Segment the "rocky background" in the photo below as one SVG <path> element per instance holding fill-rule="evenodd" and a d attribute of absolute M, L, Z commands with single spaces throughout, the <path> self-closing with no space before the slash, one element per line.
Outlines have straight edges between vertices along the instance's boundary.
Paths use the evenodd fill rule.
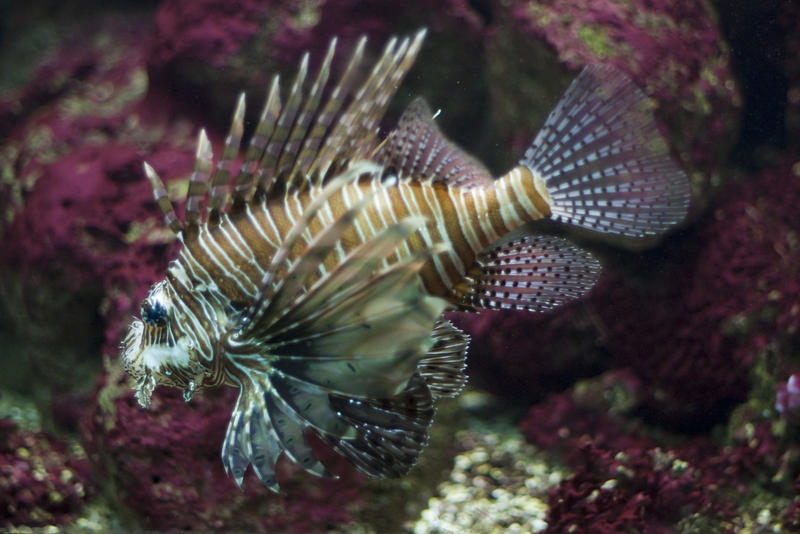
<path fill-rule="evenodd" d="M 786 0 L 709 2 L 566 0 L 325 1 L 185 0 L 106 2 L 81 0 L 0 3 L 0 530 L 52 526 L 48 531 L 181 530 L 272 532 L 792 532 L 800 531 L 800 88 L 800 3 Z M 334 34 L 345 51 L 364 33 L 376 54 L 385 38 L 424 27 L 430 30 L 422 53 L 389 112 L 388 126 L 414 95 L 426 96 L 445 131 L 498 174 L 512 166 L 578 70 L 587 63 L 612 63 L 632 77 L 655 101 L 658 118 L 678 160 L 690 176 L 694 194 L 690 220 L 664 239 L 641 250 L 579 234 L 571 236 L 603 258 L 604 276 L 587 299 L 551 314 L 491 313 L 453 318 L 472 333 L 469 392 L 439 410 L 430 445 L 412 475 L 396 481 L 368 481 L 322 448 L 319 453 L 341 478 L 323 481 L 281 464 L 282 496 L 272 495 L 249 475 L 242 493 L 224 474 L 218 452 L 235 392 L 212 391 L 184 404 L 177 390 L 157 389 L 151 410 L 139 409 L 118 360 L 119 335 L 151 283 L 160 278 L 177 245 L 163 228 L 140 162 L 153 164 L 177 198 L 186 188 L 197 130 L 204 125 L 219 148 L 238 91 L 247 89 L 253 115 L 273 72 L 291 73 L 304 49 L 318 59 Z"/>

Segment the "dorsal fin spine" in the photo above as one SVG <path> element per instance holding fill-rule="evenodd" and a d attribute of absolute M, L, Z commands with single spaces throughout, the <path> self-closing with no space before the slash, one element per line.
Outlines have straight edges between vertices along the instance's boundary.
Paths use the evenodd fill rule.
<path fill-rule="evenodd" d="M 145 173 L 151 185 L 155 199 L 164 216 L 165 224 L 177 235 L 181 235 L 184 229 L 184 226 L 178 217 L 173 204 L 169 199 L 166 188 L 158 175 L 152 167 L 146 162 L 143 164 Z"/>
<path fill-rule="evenodd" d="M 302 58 L 298 74 L 291 91 L 286 110 L 287 114 L 285 125 L 282 116 L 279 126 L 287 128 L 286 140 L 283 145 L 282 150 L 277 166 L 279 172 L 293 164 L 304 130 L 302 122 L 306 119 L 305 114 L 313 102 L 304 94 L 305 79 L 308 71 L 309 53 L 305 52 Z"/>
<path fill-rule="evenodd" d="M 265 153 L 265 157 L 261 164 L 266 168 L 275 170 L 274 175 L 279 175 L 282 170 L 281 163 L 283 159 L 282 155 L 286 146 L 286 142 L 289 136 L 300 106 L 302 97 L 302 88 L 307 74 L 309 57 L 308 51 L 301 58 L 300 66 L 291 88 L 290 93 L 285 106 L 277 122 L 275 131 Z"/>
<path fill-rule="evenodd" d="M 362 60 L 366 43 L 366 36 L 361 36 L 342 77 L 332 92 L 311 133 L 307 141 L 309 151 L 318 153 L 316 157 L 307 170 L 308 175 L 313 176 L 319 169 L 321 162 L 326 161 L 326 150 L 327 144 L 323 144 L 321 149 L 316 150 L 323 141 L 334 118 L 343 104 L 343 98 L 348 92 Z M 324 176 L 324 171 L 319 174 Z"/>
<path fill-rule="evenodd" d="M 317 122 L 311 126 L 311 131 L 308 130 L 309 124 L 305 125 L 306 138 L 302 143 L 302 148 L 299 152 L 295 166 L 296 171 L 299 175 L 307 180 L 311 178 L 308 174 L 308 170 L 314 158 L 314 151 L 318 145 L 315 141 L 316 136 L 319 141 L 324 133 L 325 127 L 320 128 L 320 123 L 325 110 L 324 108 L 317 116 Z M 334 56 L 338 40 L 334 37 L 329 44 L 328 51 L 324 59 L 317 78 L 311 90 L 313 102 L 313 113 L 318 110 L 322 95 L 330 75 L 331 64 Z M 309 112 L 308 117 L 310 121 L 311 116 Z"/>
<path fill-rule="evenodd" d="M 221 211 L 225 211 L 230 192 L 230 179 L 234 170 L 239 151 L 244 128 L 244 118 L 246 106 L 246 100 L 245 93 L 241 92 L 239 96 L 228 135 L 226 139 L 222 154 L 213 176 L 210 181 L 209 201 L 207 209 L 209 220 L 216 219 Z"/>
<path fill-rule="evenodd" d="M 202 222 L 200 206 L 207 192 L 208 180 L 211 172 L 213 156 L 213 151 L 205 129 L 201 129 L 198 135 L 198 139 L 194 169 L 190 177 L 185 212 L 185 221 L 187 231 L 194 232 Z"/>
<path fill-rule="evenodd" d="M 257 165 L 258 167 L 256 190 L 268 190 L 274 175 L 271 168 L 266 165 L 269 155 L 269 143 L 275 133 L 282 108 L 280 93 L 280 79 L 277 74 L 273 79 L 257 132 L 260 136 L 258 140 L 259 144 L 263 143 L 263 149 L 260 154 L 260 158 Z M 250 200 L 252 193 L 251 187 L 246 200 Z"/>
<path fill-rule="evenodd" d="M 278 167 L 280 168 L 291 165 L 291 170 L 287 178 L 287 182 L 290 188 L 297 188 L 307 183 L 307 177 L 297 172 L 301 169 L 300 162 L 303 155 L 299 153 L 303 141 L 307 136 L 311 121 L 318 109 L 324 88 L 329 77 L 330 67 L 335 49 L 336 39 L 330 42 L 329 48 L 318 73 L 305 99 L 305 106 L 296 121 Z"/>

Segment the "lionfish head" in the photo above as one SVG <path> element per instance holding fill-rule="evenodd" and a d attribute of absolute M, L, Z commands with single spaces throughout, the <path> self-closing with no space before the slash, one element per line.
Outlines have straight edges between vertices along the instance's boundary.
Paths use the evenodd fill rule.
<path fill-rule="evenodd" d="M 162 385 L 182 388 L 188 402 L 206 370 L 199 362 L 196 350 L 189 338 L 181 334 L 174 312 L 174 304 L 168 290 L 167 281 L 162 281 L 153 285 L 141 305 L 140 313 L 141 319 L 134 319 L 131 324 L 122 344 L 122 358 L 125 370 L 137 383 L 136 391 L 139 402 L 143 407 L 149 406 L 151 396 L 156 385 Z"/>

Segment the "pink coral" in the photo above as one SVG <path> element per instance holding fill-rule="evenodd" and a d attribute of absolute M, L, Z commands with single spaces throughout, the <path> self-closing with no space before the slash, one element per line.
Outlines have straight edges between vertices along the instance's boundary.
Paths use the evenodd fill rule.
<path fill-rule="evenodd" d="M 303 473 L 287 463 L 280 462 L 278 476 L 286 496 L 271 494 L 250 471 L 244 482 L 245 492 L 241 492 L 223 470 L 220 454 L 220 447 L 235 398 L 234 389 L 216 390 L 197 395 L 191 403 L 185 403 L 179 391 L 172 389 L 158 389 L 149 410 L 141 409 L 126 384 L 106 384 L 100 394 L 100 401 L 91 418 L 85 422 L 84 433 L 94 463 L 102 467 L 102 472 L 114 486 L 117 497 L 140 516 L 144 527 L 161 530 L 179 529 L 316 532 L 350 520 L 350 513 L 359 505 L 359 496 L 364 480 L 338 456 L 329 451 L 320 451 L 333 472 L 342 474 L 342 480 L 320 479 Z"/>
<path fill-rule="evenodd" d="M 89 465 L 85 458 L 75 456 L 68 444 L 43 433 L 25 431 L 8 419 L 0 419 L 0 512 L 0 527 L 5 528 L 15 526 L 39 526 L 68 523 L 79 514 L 92 488 L 89 476 Z"/>
<path fill-rule="evenodd" d="M 151 58 L 154 64 L 162 64 L 179 59 L 194 59 L 218 67 L 224 67 L 239 50 L 242 45 L 262 30 L 268 16 L 279 20 L 285 18 L 287 9 L 280 6 L 286 2 L 266 2 L 252 1 L 228 2 L 217 0 L 186 1 L 182 0 L 166 0 L 159 5 L 155 18 L 157 31 Z"/>
<path fill-rule="evenodd" d="M 708 419 L 710 414 L 724 415 L 725 408 L 743 399 L 747 393 L 746 376 L 758 351 L 796 332 L 800 309 L 795 297 L 800 291 L 800 250 L 794 243 L 796 228 L 796 207 L 800 201 L 800 183 L 792 157 L 787 157 L 781 165 L 765 171 L 758 177 L 731 187 L 721 196 L 712 217 L 694 233 L 673 240 L 638 267 L 640 274 L 636 277 L 630 268 L 617 270 L 596 292 L 592 301 L 608 331 L 608 347 L 619 365 L 629 366 L 648 387 L 647 407 L 676 424 L 688 427 Z M 651 280 L 646 286 L 641 283 L 642 272 Z"/>
<path fill-rule="evenodd" d="M 659 114 L 674 135 L 675 148 L 682 152 L 684 161 L 700 168 L 705 174 L 703 183 L 696 183 L 696 192 L 704 192 L 710 187 L 709 178 L 718 172 L 718 166 L 727 157 L 738 114 L 739 100 L 729 63 L 729 58 L 713 14 L 703 2 L 655 2 L 648 0 L 617 2 L 605 0 L 547 0 L 542 2 L 513 1 L 510 11 L 518 29 L 527 35 L 546 40 L 566 65 L 574 69 L 586 64 L 599 62 L 613 64 L 631 76 L 638 85 L 659 103 Z"/>
<path fill-rule="evenodd" d="M 69 291 L 91 283 L 104 288 L 108 318 L 132 309 L 134 301 L 163 270 L 172 239 L 158 231 L 162 221 L 141 167 L 147 151 L 151 162 L 169 179 L 188 171 L 192 163 L 191 131 L 177 120 L 167 124 L 160 92 L 151 90 L 146 96 L 145 56 L 137 43 L 148 36 L 146 32 L 121 31 L 106 45 L 75 44 L 54 57 L 47 71 L 58 79 L 70 80 L 63 89 L 41 104 L 35 115 L 17 117 L 6 141 L 7 153 L 14 156 L 8 167 L 13 169 L 16 204 L 8 207 L 7 220 L 11 220 L 2 236 L 3 266 L 69 281 Z M 11 98 L 25 103 L 31 94 L 41 94 L 40 85 L 48 82 L 37 77 L 30 87 Z M 108 332 L 108 343 L 116 346 L 118 333 L 113 329 Z M 116 26 L 99 29 L 98 44 Z"/>
<path fill-rule="evenodd" d="M 768 423 L 757 423 L 750 435 L 735 437 L 731 445 L 723 447 L 704 436 L 688 438 L 658 434 L 658 440 L 648 436 L 646 427 L 627 418 L 608 414 L 602 400 L 613 384 L 629 389 L 631 377 L 615 374 L 606 377 L 592 388 L 579 388 L 564 394 L 554 395 L 532 408 L 519 427 L 531 443 L 562 455 L 574 473 L 549 493 L 548 525 L 553 532 L 569 531 L 576 528 L 598 533 L 628 531 L 669 532 L 676 523 L 694 513 L 701 512 L 707 517 L 729 522 L 737 513 L 737 502 L 727 496 L 737 494 L 747 498 L 749 483 L 755 480 L 760 472 L 773 472 L 778 463 L 778 449 Z"/>
<path fill-rule="evenodd" d="M 547 392 L 565 388 L 577 378 L 592 376 L 605 369 L 594 323 L 581 304 L 577 303 L 552 313 L 541 314 L 499 311 L 476 314 L 452 313 L 449 318 L 472 336 L 468 358 L 468 372 L 471 384 L 519 402 L 540 400 Z M 514 332 L 526 334 L 514 336 Z"/>

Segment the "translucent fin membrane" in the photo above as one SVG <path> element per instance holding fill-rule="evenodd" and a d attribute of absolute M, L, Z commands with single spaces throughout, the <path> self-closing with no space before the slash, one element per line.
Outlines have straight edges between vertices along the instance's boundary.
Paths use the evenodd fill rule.
<path fill-rule="evenodd" d="M 351 424 L 357 431 L 356 438 L 347 440 L 326 435 L 322 436 L 325 441 L 346 458 L 359 470 L 371 477 L 398 477 L 407 473 L 415 464 L 428 439 L 428 431 L 434 412 L 431 394 L 420 376 L 415 373 L 402 393 L 391 398 L 381 399 L 358 399 L 331 395 L 331 404 L 344 420 Z"/>
<path fill-rule="evenodd" d="M 487 309 L 515 309 L 533 311 L 546 311 L 581 297 L 592 288 L 601 270 L 600 264 L 594 257 L 563 239 L 551 236 L 527 237 L 508 243 L 482 255 L 479 259 L 483 272 L 476 284 L 475 301 L 472 305 Z"/>
<path fill-rule="evenodd" d="M 688 211 L 690 192 L 686 175 L 670 158 L 667 145 L 656 127 L 649 100 L 628 77 L 614 68 L 603 66 L 588 66 L 581 72 L 550 115 L 521 162 L 542 177 L 552 198 L 552 213 L 554 219 L 599 232 L 635 237 L 658 235 L 683 219 Z"/>
<path fill-rule="evenodd" d="M 467 188 L 492 184 L 491 175 L 482 164 L 461 149 L 443 135 L 434 121 L 429 107 L 423 99 L 417 98 L 405 110 L 397 126 L 380 146 L 376 154 L 376 161 L 393 169 L 400 177 L 446 184 L 453 186 Z"/>
<path fill-rule="evenodd" d="M 440 318 L 437 322 L 432 333 L 435 342 L 424 358 L 419 362 L 418 371 L 427 383 L 434 401 L 444 398 L 454 398 L 459 395 L 466 383 L 467 377 L 465 373 L 466 363 L 466 358 L 470 337 L 447 320 Z"/>

